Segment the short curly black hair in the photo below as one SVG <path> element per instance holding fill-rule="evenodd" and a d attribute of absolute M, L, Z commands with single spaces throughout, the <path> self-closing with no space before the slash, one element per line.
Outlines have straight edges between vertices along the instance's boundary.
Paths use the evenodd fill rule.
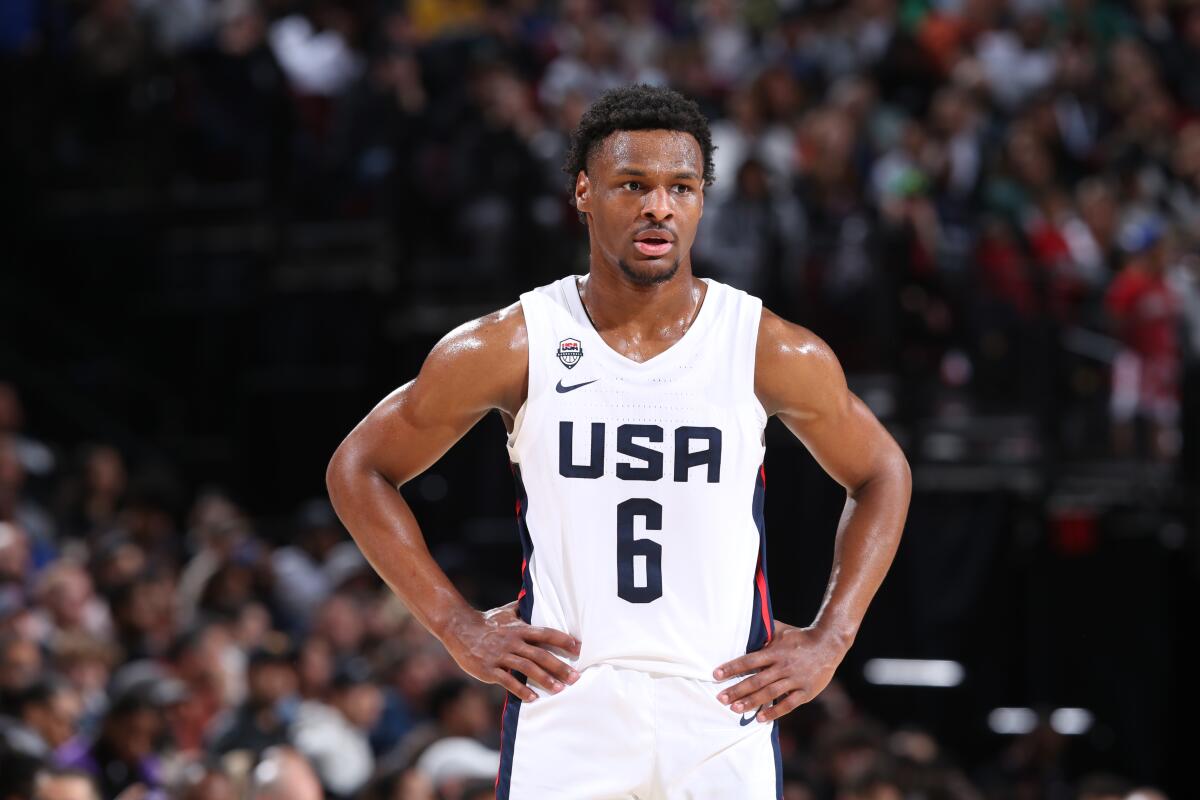
<path fill-rule="evenodd" d="M 700 145 L 703 161 L 703 184 L 707 187 L 714 182 L 713 146 L 708 122 L 694 101 L 671 89 L 641 84 L 635 84 L 607 91 L 591 105 L 583 115 L 578 126 L 572 134 L 563 169 L 569 176 L 569 191 L 573 191 L 578 172 L 586 170 L 588 159 L 599 144 L 615 131 L 644 130 L 665 130 L 678 131 L 692 135 Z"/>

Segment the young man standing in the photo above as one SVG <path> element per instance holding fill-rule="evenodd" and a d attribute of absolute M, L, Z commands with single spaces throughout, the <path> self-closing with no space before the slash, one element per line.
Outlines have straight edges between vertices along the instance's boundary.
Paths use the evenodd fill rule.
<path fill-rule="evenodd" d="M 336 510 L 376 570 L 468 674 L 508 689 L 497 796 L 501 798 L 768 798 L 782 793 L 775 720 L 822 692 L 848 649 L 898 546 L 911 490 L 907 462 L 895 442 L 847 386 L 839 363 L 821 339 L 765 310 L 758 298 L 692 274 L 690 254 L 713 169 L 708 124 L 695 105 L 671 90 L 635 86 L 608 92 L 587 111 L 574 135 L 566 169 L 574 178 L 574 202 L 590 233 L 590 271 L 523 294 L 519 303 L 455 329 L 435 347 L 416 378 L 384 399 L 347 437 L 331 461 L 326 479 Z M 396 488 L 424 471 L 485 414 L 494 409 L 504 417 L 517 488 L 519 528 L 525 552 L 518 602 L 484 613 L 469 606 L 429 555 L 420 528 Z M 769 415 L 777 415 L 849 495 L 837 534 L 832 575 L 817 619 L 802 629 L 772 620 L 765 565 L 763 431 Z"/>

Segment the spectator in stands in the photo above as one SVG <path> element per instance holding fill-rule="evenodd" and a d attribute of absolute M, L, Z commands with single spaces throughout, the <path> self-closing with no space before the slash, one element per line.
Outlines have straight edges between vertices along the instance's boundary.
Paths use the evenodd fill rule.
<path fill-rule="evenodd" d="M 1109 287 L 1107 304 L 1124 348 L 1113 368 L 1113 401 L 1114 443 L 1119 453 L 1128 455 L 1135 451 L 1135 422 L 1147 424 L 1146 451 L 1157 459 L 1167 460 L 1178 452 L 1178 434 L 1180 362 L 1177 332 L 1180 311 L 1177 298 L 1167 282 L 1168 252 L 1165 232 L 1159 220 L 1148 219 L 1131 223 L 1126 233 L 1126 246 L 1131 258 Z"/>
<path fill-rule="evenodd" d="M 174 581 L 170 573 L 163 570 L 155 569 L 145 571 L 113 589 L 109 598 L 116 637 L 128 659 L 160 657 L 166 653 L 175 632 L 173 616 L 175 611 L 174 594 Z"/>
<path fill-rule="evenodd" d="M 123 687 L 114 679 L 111 704 L 100 723 L 98 734 L 92 739 L 77 737 L 59 748 L 56 759 L 59 765 L 85 772 L 97 782 L 103 797 L 114 797 L 135 784 L 140 784 L 150 789 L 161 788 L 163 778 L 161 764 L 166 728 L 164 709 L 179 698 L 179 688 L 172 683 L 154 678 L 136 678 Z"/>
<path fill-rule="evenodd" d="M 23 751 L 45 759 L 75 735 L 82 712 L 82 705 L 77 693 L 68 683 L 52 676 L 42 676 L 24 689 L 10 693 L 6 704 L 9 716 L 0 715 L 0 738 L 12 742 L 18 739 L 23 743 Z"/>
<path fill-rule="evenodd" d="M 40 477 L 49 476 L 57 464 L 53 451 L 43 442 L 27 434 L 25 430 L 25 407 L 15 385 L 5 381 L 0 381 L 0 440 L 8 437 L 15 447 L 19 459 L 25 471 Z"/>
<path fill-rule="evenodd" d="M 298 709 L 289 734 L 294 745 L 313 765 L 327 791 L 335 797 L 348 798 L 368 782 L 374 768 L 374 758 L 367 736 L 378 720 L 382 705 L 382 698 L 378 688 L 372 681 L 367 666 L 359 660 L 349 660 L 340 665 L 333 678 L 327 702 L 306 699 Z"/>
<path fill-rule="evenodd" d="M 73 769 L 48 767 L 40 770 L 36 775 L 32 800 L 103 800 L 92 776 L 85 772 Z"/>
<path fill-rule="evenodd" d="M 116 448 L 108 445 L 92 445 L 83 448 L 79 454 L 75 471 L 60 485 L 60 526 L 66 535 L 79 538 L 108 531 L 116 524 L 118 510 L 127 488 L 127 474 L 123 457 Z"/>
<path fill-rule="evenodd" d="M 805 231 L 799 210 L 789 194 L 772 189 L 765 165 L 751 157 L 737 169 L 734 193 L 712 209 L 708 226 L 698 238 L 695 257 L 714 278 L 733 283 L 757 294 L 779 295 L 783 293 L 784 281 L 799 271 Z"/>
<path fill-rule="evenodd" d="M 62 559 L 47 567 L 38 578 L 35 594 L 43 620 L 44 636 L 49 637 L 79 632 L 87 635 L 103 637 L 110 634 L 111 628 L 107 605 L 94 594 L 91 577 L 83 566 L 71 560 Z"/>
<path fill-rule="evenodd" d="M 247 665 L 247 692 L 243 703 L 214 724 L 211 750 L 218 755 L 238 750 L 248 750 L 257 756 L 269 748 L 285 744 L 289 741 L 289 728 L 294 721 L 298 706 L 297 689 L 297 677 L 294 665 L 296 655 L 287 641 L 273 636 L 249 654 Z"/>
<path fill-rule="evenodd" d="M 47 554 L 52 548 L 56 534 L 51 515 L 25 491 L 27 476 L 26 458 L 22 456 L 20 441 L 14 434 L 0 432 L 0 521 L 7 521 L 19 526 L 28 533 L 40 550 Z M 0 402 L 3 402 L 2 388 L 0 388 Z"/>
<path fill-rule="evenodd" d="M 242 796 L 234 782 L 226 773 L 219 768 L 206 765 L 198 765 L 197 768 L 189 770 L 182 781 L 183 785 L 177 788 L 172 795 L 180 800 L 241 800 Z"/>
<path fill-rule="evenodd" d="M 321 784 L 308 761 L 294 750 L 282 746 L 267 751 L 254 770 L 250 800 L 324 800 Z"/>
<path fill-rule="evenodd" d="M 0 633 L 0 692 L 21 692 L 28 688 L 41 674 L 44 662 L 41 650 L 34 640 L 15 632 Z"/>
<path fill-rule="evenodd" d="M 294 539 L 275 550 L 271 557 L 274 581 L 275 601 L 286 616 L 290 626 L 297 626 L 310 617 L 331 592 L 330 579 L 324 567 L 335 545 L 347 538 L 326 498 L 305 502 L 298 515 Z"/>
<path fill-rule="evenodd" d="M 838 800 L 901 800 L 905 796 L 886 768 L 877 767 L 871 769 L 848 780 L 837 793 Z"/>

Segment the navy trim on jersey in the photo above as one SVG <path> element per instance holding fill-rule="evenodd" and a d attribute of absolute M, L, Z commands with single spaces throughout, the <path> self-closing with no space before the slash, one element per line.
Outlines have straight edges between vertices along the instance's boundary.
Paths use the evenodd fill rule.
<path fill-rule="evenodd" d="M 746 652 L 753 652 L 763 648 L 774 636 L 774 623 L 767 574 L 767 558 L 764 510 L 765 504 L 765 469 L 761 465 L 755 477 L 755 487 L 752 505 L 752 513 L 759 534 L 760 550 L 754 577 L 752 614 Z M 761 583 L 759 579 L 761 573 Z"/>
<path fill-rule="evenodd" d="M 521 590 L 518 596 L 518 615 L 526 623 L 531 623 L 534 598 L 532 582 L 529 572 L 529 565 L 533 552 L 533 544 L 528 530 L 527 519 L 528 496 L 521 477 L 519 465 L 512 465 L 517 496 L 516 513 L 523 553 Z M 496 783 L 496 800 L 508 800 L 511 782 L 511 776 L 520 708 L 523 702 L 515 695 L 507 693 L 502 718 L 500 762 Z M 514 670 L 512 674 L 523 684 L 527 684 L 527 676 Z"/>
<path fill-rule="evenodd" d="M 523 553 L 522 584 L 518 599 L 518 615 L 526 624 L 531 623 L 534 600 L 532 580 L 529 571 L 529 566 L 533 553 L 533 545 L 527 523 L 528 496 L 523 483 L 519 466 L 513 464 L 513 471 L 517 496 L 517 520 Z"/>
<path fill-rule="evenodd" d="M 779 726 L 778 721 L 774 721 L 771 737 L 774 756 L 776 783 L 776 797 L 780 800 L 784 800 L 782 759 L 779 732 Z"/>

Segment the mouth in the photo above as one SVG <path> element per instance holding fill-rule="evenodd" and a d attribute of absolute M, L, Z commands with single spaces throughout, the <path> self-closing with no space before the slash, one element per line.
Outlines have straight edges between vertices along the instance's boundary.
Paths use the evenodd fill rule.
<path fill-rule="evenodd" d="M 635 238 L 634 246 L 641 254 L 651 257 L 661 257 L 670 251 L 674 243 L 673 236 L 669 233 L 653 231 L 639 233 Z"/>

